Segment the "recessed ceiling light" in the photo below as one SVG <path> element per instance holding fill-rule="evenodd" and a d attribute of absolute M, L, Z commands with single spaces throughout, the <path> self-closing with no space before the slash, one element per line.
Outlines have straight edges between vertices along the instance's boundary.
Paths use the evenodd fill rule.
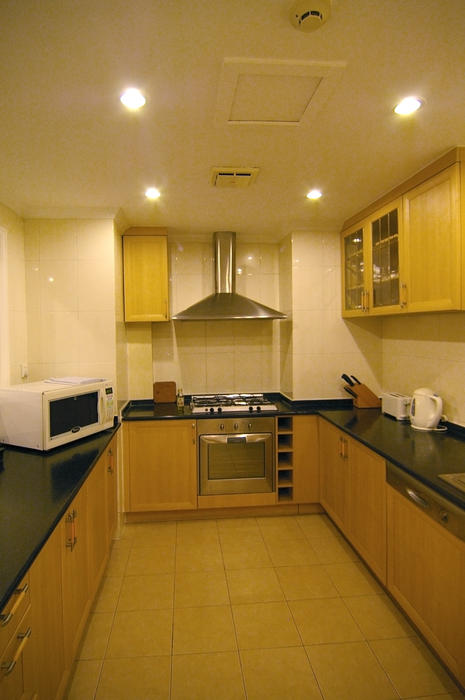
<path fill-rule="evenodd" d="M 316 189 L 313 189 L 307 193 L 306 197 L 311 200 L 315 200 L 319 199 L 322 195 L 322 193 L 320 190 Z"/>
<path fill-rule="evenodd" d="M 154 200 L 158 199 L 161 195 L 160 191 L 155 187 L 150 187 L 145 191 L 145 195 L 147 199 Z"/>
<path fill-rule="evenodd" d="M 146 102 L 145 98 L 139 89 L 135 88 L 129 88 L 124 91 L 120 98 L 120 99 L 124 106 L 131 110 L 136 110 L 143 106 Z"/>
<path fill-rule="evenodd" d="M 423 105 L 423 100 L 417 97 L 413 96 L 408 96 L 402 100 L 395 106 L 394 111 L 396 114 L 403 115 L 407 115 L 411 114 L 419 109 Z"/>

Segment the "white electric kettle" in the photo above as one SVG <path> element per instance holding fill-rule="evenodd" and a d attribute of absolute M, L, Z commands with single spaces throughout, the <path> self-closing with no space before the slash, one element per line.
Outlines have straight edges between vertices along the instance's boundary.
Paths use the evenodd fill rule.
<path fill-rule="evenodd" d="M 410 419 L 412 427 L 419 430 L 434 430 L 438 424 L 442 416 L 443 404 L 442 399 L 430 389 L 425 386 L 414 391 L 410 408 Z"/>

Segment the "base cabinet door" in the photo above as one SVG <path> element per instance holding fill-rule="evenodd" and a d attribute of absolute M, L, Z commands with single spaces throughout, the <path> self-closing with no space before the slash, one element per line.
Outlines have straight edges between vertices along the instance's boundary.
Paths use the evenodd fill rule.
<path fill-rule="evenodd" d="M 358 442 L 351 439 L 349 444 L 348 511 L 347 534 L 351 542 L 380 580 L 386 583 L 386 468 L 384 459 Z"/>
<path fill-rule="evenodd" d="M 385 461 L 375 453 L 324 420 L 320 418 L 320 501 L 328 514 L 339 527 L 380 580 L 386 583 L 386 506 Z"/>
<path fill-rule="evenodd" d="M 342 531 L 346 532 L 347 527 L 348 469 L 348 439 L 343 432 L 339 430 L 323 419 L 319 420 L 320 476 L 320 502 L 330 516 Z"/>
<path fill-rule="evenodd" d="M 195 422 L 190 420 L 162 420 L 158 421 L 141 421 L 127 422 L 123 424 L 125 479 L 125 511 L 130 512 L 193 509 L 197 508 L 196 434 Z"/>
<path fill-rule="evenodd" d="M 60 523 L 61 538 L 62 588 L 62 598 L 65 668 L 71 669 L 86 620 L 89 608 L 87 551 L 86 532 L 86 483 L 80 491 Z"/>
<path fill-rule="evenodd" d="M 31 636 L 31 645 L 33 653 L 33 663 L 34 685 L 40 700 L 53 699 L 62 697 L 67 677 L 65 673 L 63 641 L 62 580 L 61 563 L 61 535 L 60 528 L 56 528 L 32 565 L 29 573 L 30 583 L 31 611 L 31 624 L 33 632 Z"/>
<path fill-rule="evenodd" d="M 94 467 L 86 482 L 86 497 L 85 530 L 87 554 L 88 594 L 92 599 L 97 590 L 108 559 L 108 542 L 106 501 L 107 479 L 107 463 L 106 456 L 104 453 Z"/>
<path fill-rule="evenodd" d="M 388 518 L 388 587 L 390 591 L 461 683 L 465 685 L 465 543 L 447 531 L 388 485 L 387 490 Z"/>
<path fill-rule="evenodd" d="M 318 440 L 318 418 L 314 416 L 293 416 L 293 466 L 294 488 L 294 501 L 301 503 L 319 503 L 319 463 Z"/>

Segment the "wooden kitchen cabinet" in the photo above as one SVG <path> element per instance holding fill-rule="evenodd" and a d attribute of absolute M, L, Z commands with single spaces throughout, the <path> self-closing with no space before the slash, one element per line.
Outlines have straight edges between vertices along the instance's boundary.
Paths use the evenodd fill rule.
<path fill-rule="evenodd" d="M 323 419 L 319 419 L 320 479 L 320 502 L 328 514 L 341 530 L 346 533 L 347 527 L 348 472 L 348 438 L 344 433 Z"/>
<path fill-rule="evenodd" d="M 403 260 L 402 279 L 404 303 L 409 312 L 448 310 L 459 310 L 461 303 L 461 240 L 459 211 L 460 187 L 459 163 L 456 163 L 408 192 L 403 196 Z"/>
<path fill-rule="evenodd" d="M 169 317 L 168 284 L 168 249 L 165 229 L 136 227 L 128 230 L 123 236 L 124 297 L 124 313 L 126 322 L 154 322 L 167 321 Z"/>
<path fill-rule="evenodd" d="M 323 419 L 320 419 L 319 429 L 320 441 L 320 502 L 334 522 L 339 527 L 380 580 L 385 584 L 386 578 L 386 505 L 385 462 L 382 458 Z"/>
<path fill-rule="evenodd" d="M 293 426 L 293 467 L 294 489 L 294 502 L 303 503 L 319 503 L 319 462 L 318 439 L 318 416 L 306 415 L 292 416 Z"/>
<path fill-rule="evenodd" d="M 30 599 L 30 587 L 29 576 L 26 576 L 13 594 L 5 607 L 0 614 L 0 700 L 24 700 L 35 697 L 33 669 L 33 661 L 31 645 L 32 631 Z"/>
<path fill-rule="evenodd" d="M 123 424 L 125 484 L 125 512 L 181 510 L 197 508 L 196 425 L 193 420 L 162 420 L 158 421 L 128 421 Z"/>
<path fill-rule="evenodd" d="M 465 685 L 465 543 L 446 530 L 443 526 L 433 520 L 394 489 L 387 485 L 388 527 L 388 589 L 460 682 Z"/>
<path fill-rule="evenodd" d="M 88 567 L 86 523 L 87 490 L 84 484 L 60 523 L 61 539 L 62 591 L 63 628 L 64 644 L 64 660 L 66 669 L 71 669 L 90 607 L 88 575 Z"/>
<path fill-rule="evenodd" d="M 465 228 L 461 222 L 461 208 L 465 202 L 465 148 L 455 148 L 355 216 L 345 222 L 341 236 L 342 278 L 342 317 L 464 309 L 465 267 L 462 251 Z"/>
<path fill-rule="evenodd" d="M 40 700 L 62 698 L 67 680 L 64 661 L 62 591 L 61 550 L 62 545 L 61 528 L 57 527 L 54 531 L 31 566 L 29 573 L 30 583 L 31 611 L 31 625 L 32 629 L 31 642 L 33 662 L 34 686 Z"/>

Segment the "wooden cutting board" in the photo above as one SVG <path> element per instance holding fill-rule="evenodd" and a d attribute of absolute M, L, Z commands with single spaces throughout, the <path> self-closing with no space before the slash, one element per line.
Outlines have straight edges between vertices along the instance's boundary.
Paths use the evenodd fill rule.
<path fill-rule="evenodd" d="M 153 399 L 155 403 L 176 403 L 176 382 L 172 381 L 166 381 L 164 382 L 155 382 L 153 385 Z"/>

